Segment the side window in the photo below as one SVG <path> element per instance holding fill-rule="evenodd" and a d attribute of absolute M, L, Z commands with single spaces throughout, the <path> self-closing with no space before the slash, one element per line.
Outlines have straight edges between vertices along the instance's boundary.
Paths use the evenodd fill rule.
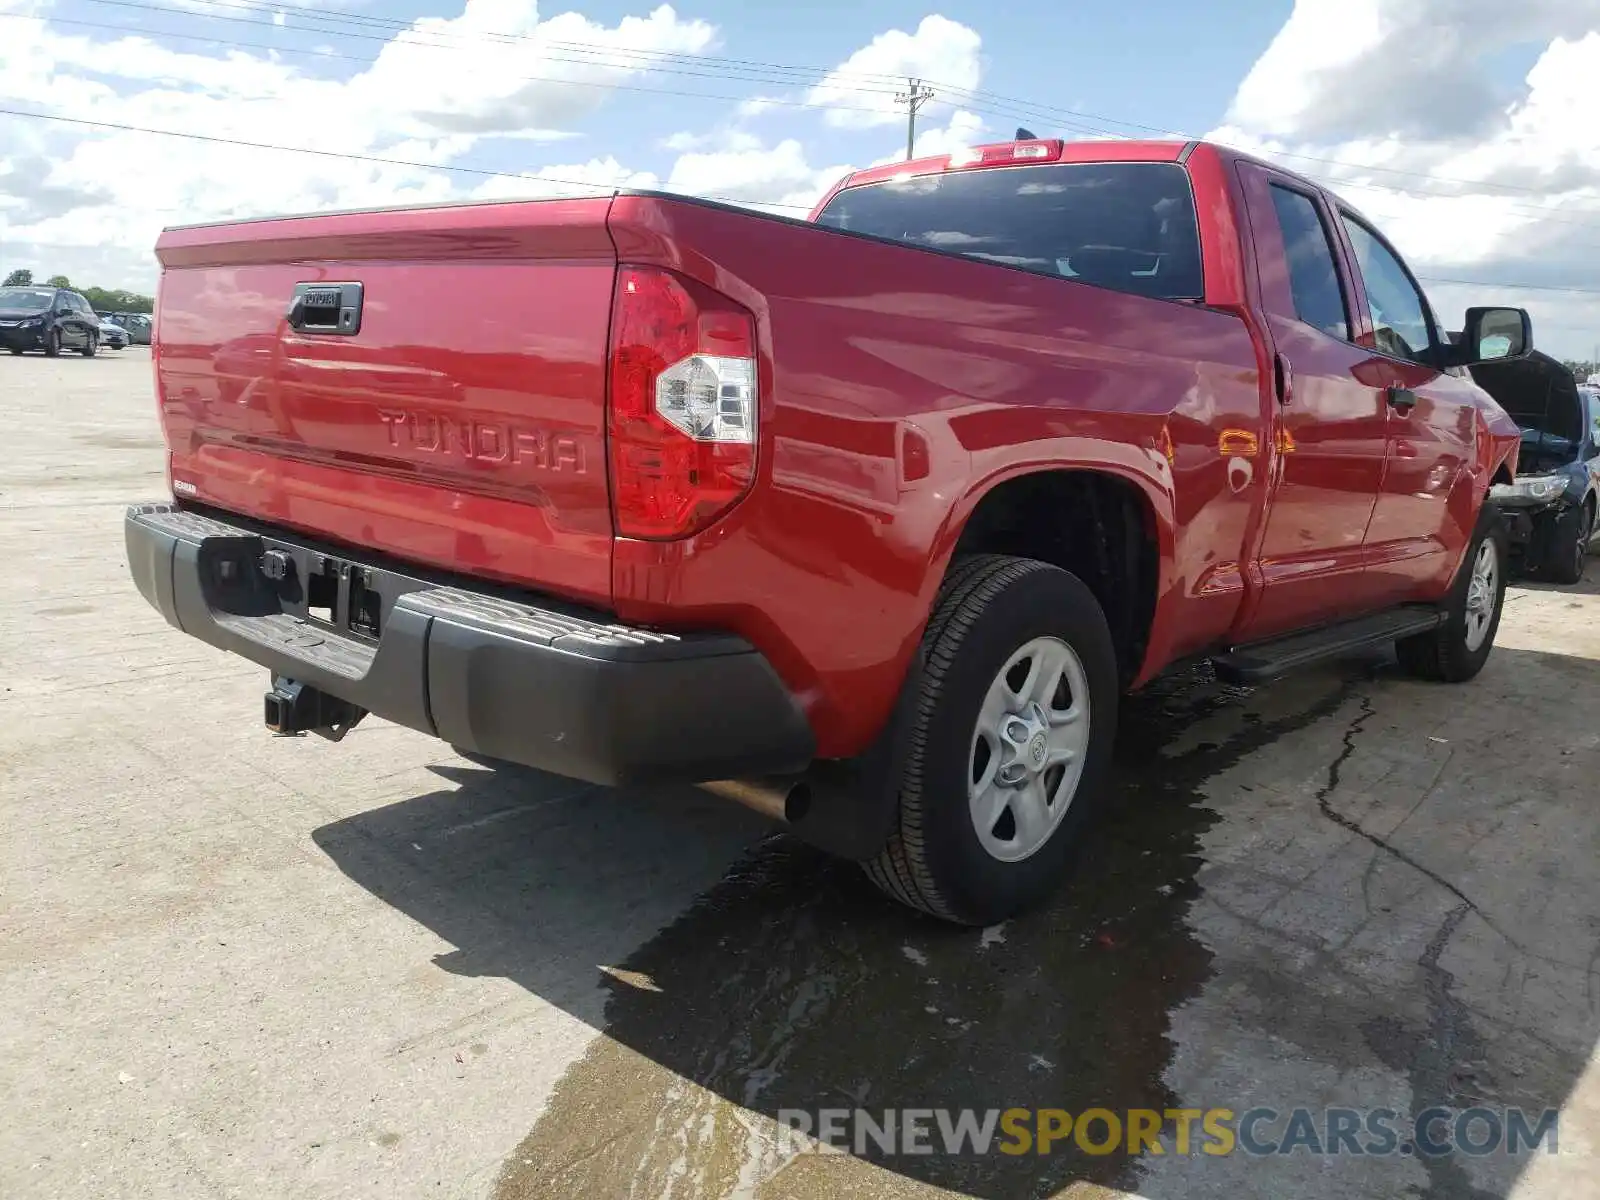
<path fill-rule="evenodd" d="M 1350 340 L 1347 308 L 1337 269 L 1331 240 L 1312 199 L 1302 193 L 1274 184 L 1270 189 L 1285 249 L 1293 299 L 1298 319 L 1340 340 Z"/>
<path fill-rule="evenodd" d="M 1425 359 L 1432 345 L 1427 304 L 1398 258 L 1368 227 L 1344 213 L 1342 219 L 1354 249 L 1371 310 L 1377 350 L 1392 356 L 1417 361 Z"/>
<path fill-rule="evenodd" d="M 86 299 L 80 295 L 73 296 L 75 306 L 80 313 L 87 316 L 92 316 L 94 312 Z"/>

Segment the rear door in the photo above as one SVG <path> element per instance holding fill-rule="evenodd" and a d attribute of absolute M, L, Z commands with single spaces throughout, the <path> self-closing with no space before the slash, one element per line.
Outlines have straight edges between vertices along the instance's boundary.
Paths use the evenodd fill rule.
<path fill-rule="evenodd" d="M 94 315 L 92 307 L 84 297 L 75 293 L 70 296 L 75 315 L 73 319 L 77 335 L 77 345 L 87 346 L 93 338 L 98 336 L 99 319 Z"/>
<path fill-rule="evenodd" d="M 60 339 L 60 345 L 73 349 L 81 344 L 81 328 L 77 316 L 75 300 L 71 293 L 64 291 L 58 291 L 53 302 L 51 316 Z"/>
<path fill-rule="evenodd" d="M 1470 535 L 1475 514 L 1466 507 L 1452 514 L 1451 498 L 1472 457 L 1476 422 L 1476 389 L 1464 368 L 1446 371 L 1432 365 L 1443 339 L 1423 291 L 1399 255 L 1371 224 L 1341 205 L 1339 219 L 1357 289 L 1357 339 L 1369 352 L 1385 399 L 1386 469 L 1363 550 L 1373 602 L 1383 605 L 1436 598 L 1447 584 Z"/>
<path fill-rule="evenodd" d="M 1275 349 L 1278 390 L 1275 474 L 1256 563 L 1261 582 L 1259 601 L 1235 632 L 1239 640 L 1253 640 L 1372 608 L 1372 588 L 1364 573 L 1363 544 L 1381 487 L 1386 454 L 1387 422 L 1382 370 L 1371 351 L 1355 343 L 1355 305 L 1345 276 L 1333 216 L 1320 195 L 1293 178 L 1251 163 L 1240 163 L 1266 323 Z"/>

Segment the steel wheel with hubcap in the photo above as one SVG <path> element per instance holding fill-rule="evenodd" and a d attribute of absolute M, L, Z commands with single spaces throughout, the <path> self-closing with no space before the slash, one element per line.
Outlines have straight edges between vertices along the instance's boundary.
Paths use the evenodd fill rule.
<path fill-rule="evenodd" d="M 1034 854 L 1045 845 L 1070 806 L 1083 769 L 1090 733 L 1087 678 L 1077 654 L 1061 639 L 1040 636 L 1022 646 L 994 678 L 981 708 L 972 742 L 969 800 L 975 830 L 984 849 L 1001 862 L 1018 862 Z"/>
<path fill-rule="evenodd" d="M 901 902 L 952 922 L 985 926 L 1037 904 L 1059 886 L 1083 825 L 1102 797 L 1101 784 L 1114 739 L 1120 690 L 1115 649 L 1105 617 L 1093 592 L 1073 573 L 1039 560 L 1000 555 L 975 555 L 959 559 L 948 572 L 922 641 L 922 669 L 910 682 L 916 703 L 903 734 L 906 748 L 890 835 L 882 851 L 862 865 L 878 887 Z"/>

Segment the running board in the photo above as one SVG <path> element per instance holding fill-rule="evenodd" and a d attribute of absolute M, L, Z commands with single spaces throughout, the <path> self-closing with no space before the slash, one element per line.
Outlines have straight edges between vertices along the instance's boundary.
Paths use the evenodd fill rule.
<path fill-rule="evenodd" d="M 1437 628 L 1446 619 L 1442 610 L 1426 605 L 1405 605 L 1371 615 L 1238 648 L 1210 659 L 1218 676 L 1232 683 L 1260 683 L 1322 660 L 1343 656 Z"/>

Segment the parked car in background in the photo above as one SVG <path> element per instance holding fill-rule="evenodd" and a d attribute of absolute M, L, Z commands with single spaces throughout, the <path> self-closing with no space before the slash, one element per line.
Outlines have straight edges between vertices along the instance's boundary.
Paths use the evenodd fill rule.
<path fill-rule="evenodd" d="M 1504 514 L 1513 561 L 1525 572 L 1568 584 L 1580 581 L 1596 527 L 1596 507 L 1600 497 L 1600 389 L 1576 382 L 1571 372 L 1554 358 L 1536 351 L 1521 359 L 1476 365 L 1470 369 L 1475 381 L 1495 398 L 1521 430 L 1521 446 L 1515 479 L 1495 485 L 1490 496 Z"/>
<path fill-rule="evenodd" d="M 113 314 L 115 320 L 127 330 L 131 344 L 146 345 L 151 344 L 152 328 L 152 315 L 141 313 L 122 312 Z"/>
<path fill-rule="evenodd" d="M 1466 369 L 1532 349 L 1529 315 L 1520 309 L 1472 308 L 1451 345 L 1410 270 L 1368 219 L 1307 178 L 1208 143 L 1025 140 L 853 174 L 804 222 L 662 193 L 351 213 L 168 229 L 158 239 L 162 325 L 155 377 L 172 497 L 127 511 L 128 569 L 141 592 L 178 630 L 267 667 L 266 726 L 339 738 L 370 711 L 478 754 L 605 785 L 695 783 L 785 821 L 796 836 L 861 864 L 887 895 L 950 921 L 985 925 L 1035 903 L 1059 884 L 1106 787 L 1121 695 L 1199 656 L 1230 680 L 1259 681 L 1319 659 L 1391 643 L 1411 674 L 1452 684 L 1474 678 L 1491 654 L 1505 593 L 1506 541 L 1490 485 L 1514 480 L 1520 431 Z"/>
<path fill-rule="evenodd" d="M 100 337 L 102 346 L 111 349 L 124 349 L 131 343 L 128 331 L 121 325 L 105 317 L 101 317 L 99 325 Z"/>
<path fill-rule="evenodd" d="M 15 356 L 30 350 L 40 350 L 50 357 L 58 356 L 64 349 L 76 350 L 85 357 L 94 357 L 101 342 L 100 321 L 85 298 L 72 290 L 45 286 L 16 286 L 0 288 L 0 344 Z"/>

